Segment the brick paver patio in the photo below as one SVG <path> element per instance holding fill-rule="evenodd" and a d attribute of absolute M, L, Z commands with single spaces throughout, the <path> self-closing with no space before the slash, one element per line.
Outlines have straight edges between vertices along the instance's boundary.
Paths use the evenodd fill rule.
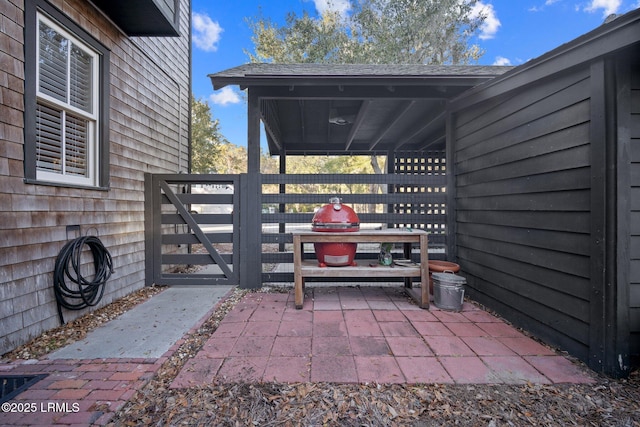
<path fill-rule="evenodd" d="M 592 374 L 495 317 L 466 302 L 461 313 L 442 311 L 433 306 L 428 311 L 420 309 L 407 298 L 399 287 L 379 288 L 319 288 L 308 288 L 303 310 L 295 310 L 293 293 L 251 293 L 246 295 L 224 319 L 196 356 L 187 361 L 172 383 L 173 388 L 191 387 L 218 382 L 325 382 L 348 383 L 494 383 L 513 384 L 536 383 L 588 383 L 594 381 Z M 19 361 L 0 365 L 2 374 L 49 374 L 45 378 L 10 401 L 37 406 L 34 412 L 4 412 L 0 414 L 0 426 L 29 425 L 103 425 L 142 388 L 184 341 L 185 336 L 160 358 L 146 359 L 96 359 Z M 192 334 L 214 312 L 214 308 L 187 333 Z M 51 403 L 59 405 L 51 412 L 46 409 Z"/>
<path fill-rule="evenodd" d="M 317 287 L 308 289 L 303 310 L 295 310 L 292 293 L 250 294 L 227 315 L 200 353 L 187 364 L 173 382 L 172 387 L 179 388 L 203 385 L 215 378 L 221 382 L 274 381 L 278 382 L 399 383 L 493 383 L 514 384 L 537 383 L 545 384 L 592 382 L 592 376 L 577 365 L 492 315 L 467 302 L 461 312 L 443 311 L 432 305 L 429 311 L 420 309 L 407 298 L 400 287 Z"/>

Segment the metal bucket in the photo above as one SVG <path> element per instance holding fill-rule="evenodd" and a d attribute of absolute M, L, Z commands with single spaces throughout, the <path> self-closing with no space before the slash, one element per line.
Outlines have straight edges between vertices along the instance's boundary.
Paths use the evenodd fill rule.
<path fill-rule="evenodd" d="M 466 279 L 451 272 L 446 272 L 442 273 L 434 273 L 432 274 L 434 286 L 434 305 L 439 308 L 454 311 L 461 311 L 462 309 L 464 297 L 464 286 L 466 283 Z"/>

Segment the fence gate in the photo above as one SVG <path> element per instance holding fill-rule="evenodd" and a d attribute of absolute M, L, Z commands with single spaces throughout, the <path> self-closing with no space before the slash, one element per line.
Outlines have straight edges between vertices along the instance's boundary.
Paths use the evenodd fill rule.
<path fill-rule="evenodd" d="M 146 285 L 238 285 L 238 277 L 238 233 L 233 232 L 238 223 L 239 201 L 238 193 L 240 188 L 238 175 L 153 174 L 145 174 L 145 255 Z"/>

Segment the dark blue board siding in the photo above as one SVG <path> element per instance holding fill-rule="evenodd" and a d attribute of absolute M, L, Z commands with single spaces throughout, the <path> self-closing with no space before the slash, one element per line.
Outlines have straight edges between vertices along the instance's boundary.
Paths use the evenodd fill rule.
<path fill-rule="evenodd" d="M 493 309 L 546 342 L 559 347 L 587 363 L 593 369 L 616 377 L 628 375 L 632 354 L 640 355 L 640 37 L 640 11 L 634 11 L 514 70 L 497 79 L 478 86 L 451 101 L 447 115 L 448 197 L 450 208 L 448 221 L 450 254 L 460 263 L 470 297 Z"/>
<path fill-rule="evenodd" d="M 640 355 L 640 349 L 640 65 L 637 60 L 631 74 L 631 108 L 630 133 L 630 159 L 631 207 L 630 220 L 631 224 L 630 259 L 630 296 L 629 301 L 630 313 L 630 330 L 631 334 L 630 347 L 631 354 Z"/>
<path fill-rule="evenodd" d="M 591 193 L 589 124 L 590 118 L 590 80 L 588 70 L 581 69 L 516 91 L 460 111 L 453 117 L 454 167 L 456 186 L 456 228 L 457 258 L 467 279 L 469 292 L 472 297 L 506 314 L 515 323 L 529 330 L 535 330 L 538 336 L 584 359 L 588 355 L 590 315 L 590 223 Z"/>

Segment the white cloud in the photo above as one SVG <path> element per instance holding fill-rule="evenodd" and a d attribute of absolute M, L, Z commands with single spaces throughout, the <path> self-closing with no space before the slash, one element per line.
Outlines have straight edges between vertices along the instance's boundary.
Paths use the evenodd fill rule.
<path fill-rule="evenodd" d="M 223 106 L 229 104 L 236 104 L 241 102 L 241 98 L 232 88 L 227 86 L 216 92 L 210 96 L 210 99 L 214 104 Z"/>
<path fill-rule="evenodd" d="M 584 9 L 588 12 L 594 12 L 599 9 L 603 9 L 603 16 L 607 16 L 613 13 L 617 12 L 621 5 L 621 0 L 590 0 L 589 5 Z"/>
<path fill-rule="evenodd" d="M 316 8 L 319 14 L 323 14 L 325 11 L 329 10 L 334 12 L 338 12 L 341 16 L 345 16 L 346 12 L 350 10 L 350 0 L 313 0 Z"/>
<path fill-rule="evenodd" d="M 502 66 L 511 66 L 512 64 L 511 60 L 508 60 L 510 59 L 504 57 L 498 56 L 497 58 L 496 56 L 494 63 L 491 65 Z"/>
<path fill-rule="evenodd" d="M 540 12 L 544 11 L 547 6 L 550 6 L 556 3 L 561 0 L 546 0 L 542 6 L 533 6 L 528 9 L 529 12 Z"/>
<path fill-rule="evenodd" d="M 218 23 L 213 21 L 210 17 L 205 14 L 194 12 L 192 16 L 193 40 L 195 46 L 205 51 L 213 52 L 217 50 L 217 44 L 220 40 L 223 29 Z"/>
<path fill-rule="evenodd" d="M 482 16 L 485 18 L 480 30 L 479 38 L 484 40 L 493 38 L 501 25 L 501 23 L 492 4 L 485 4 L 480 1 L 475 3 L 471 12 L 472 17 L 477 17 Z"/>

